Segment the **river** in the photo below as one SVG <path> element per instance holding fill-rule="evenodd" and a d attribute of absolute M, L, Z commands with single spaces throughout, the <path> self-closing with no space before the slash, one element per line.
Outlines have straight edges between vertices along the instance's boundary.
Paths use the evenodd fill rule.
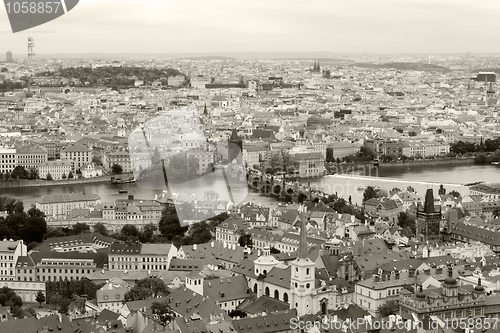
<path fill-rule="evenodd" d="M 357 187 L 370 185 L 379 186 L 388 191 L 395 187 L 402 189 L 412 186 L 423 197 L 427 188 L 432 188 L 436 195 L 440 184 L 444 185 L 447 191 L 456 190 L 463 195 L 469 194 L 469 189 L 462 184 L 480 181 L 491 182 L 500 182 L 500 167 L 489 165 L 461 165 L 457 166 L 441 165 L 431 166 L 421 166 L 397 167 L 383 166 L 378 169 L 372 168 L 368 170 L 361 168 L 344 170 L 344 175 L 334 175 L 310 180 L 311 186 L 322 189 L 328 193 L 335 193 L 347 199 L 350 195 L 354 204 L 361 204 L 363 191 Z M 98 194 L 103 202 L 109 202 L 121 198 L 126 198 L 131 193 L 136 199 L 153 199 L 156 194 L 161 194 L 163 190 L 156 190 L 141 188 L 134 183 L 126 184 L 112 184 L 108 182 L 95 183 L 17 188 L 0 189 L 0 195 L 7 195 L 23 201 L 26 208 L 31 206 L 38 199 L 47 194 L 56 193 L 60 194 L 85 191 Z M 213 177 L 207 177 L 199 180 L 197 186 L 192 187 L 197 196 L 202 196 L 207 187 L 218 192 L 223 199 L 227 199 L 224 181 Z M 249 193 L 246 200 L 265 205 L 276 206 L 277 202 L 274 198 L 261 196 L 256 193 Z M 124 194 L 118 191 L 125 191 L 129 192 Z"/>

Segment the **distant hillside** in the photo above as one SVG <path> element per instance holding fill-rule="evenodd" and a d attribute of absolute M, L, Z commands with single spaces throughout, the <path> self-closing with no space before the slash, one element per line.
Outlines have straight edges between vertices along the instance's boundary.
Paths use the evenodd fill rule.
<path fill-rule="evenodd" d="M 480 72 L 493 72 L 499 74 L 500 74 L 500 68 L 478 68 L 471 71 L 472 73 L 476 73 L 476 74 Z"/>
<path fill-rule="evenodd" d="M 233 57 L 219 56 L 215 55 L 213 56 L 199 56 L 181 57 L 180 57 L 176 59 L 195 60 L 204 60 L 208 61 L 213 60 L 235 60 L 235 58 Z"/>
<path fill-rule="evenodd" d="M 380 69 L 390 69 L 403 70 L 424 71 L 430 71 L 447 72 L 451 71 L 449 68 L 437 65 L 428 64 L 424 63 L 400 62 L 392 62 L 388 63 L 379 64 L 367 63 L 354 63 L 351 65 L 358 67 Z"/>

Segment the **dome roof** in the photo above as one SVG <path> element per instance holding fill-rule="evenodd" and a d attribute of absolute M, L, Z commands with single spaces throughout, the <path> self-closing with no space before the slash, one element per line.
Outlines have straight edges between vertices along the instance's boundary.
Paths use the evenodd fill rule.
<path fill-rule="evenodd" d="M 474 290 L 477 292 L 484 292 L 484 287 L 482 285 L 478 285 L 476 286 L 475 286 Z"/>
<path fill-rule="evenodd" d="M 423 299 L 427 296 L 421 291 L 418 291 L 416 294 L 416 298 Z"/>
<path fill-rule="evenodd" d="M 448 277 L 444 280 L 445 284 L 451 285 L 455 285 L 457 281 L 456 280 L 456 279 L 450 276 Z"/>

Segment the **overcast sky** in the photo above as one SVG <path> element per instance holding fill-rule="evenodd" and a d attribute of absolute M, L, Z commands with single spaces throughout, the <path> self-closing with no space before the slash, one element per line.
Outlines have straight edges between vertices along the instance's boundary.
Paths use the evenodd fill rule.
<path fill-rule="evenodd" d="M 31 34 L 35 40 L 35 53 L 160 53 L 203 52 L 241 52 L 328 51 L 342 53 L 460 53 L 464 52 L 483 53 L 500 53 L 499 37 L 500 33 L 500 0 L 378 0 L 211 0 L 80 0 L 79 4 L 64 16 L 38 27 L 15 34 L 11 32 L 5 8 L 0 8 L 0 52 L 11 50 L 16 54 L 26 54 L 26 37 Z"/>

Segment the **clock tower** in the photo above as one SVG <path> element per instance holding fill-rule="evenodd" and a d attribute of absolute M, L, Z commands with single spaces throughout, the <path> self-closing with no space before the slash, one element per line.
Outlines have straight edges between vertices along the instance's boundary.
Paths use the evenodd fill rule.
<path fill-rule="evenodd" d="M 315 263 L 309 259 L 308 254 L 307 234 L 305 221 L 303 220 L 300 232 L 299 253 L 298 258 L 291 263 L 291 283 L 290 290 L 291 294 L 290 309 L 297 309 L 298 315 L 299 316 L 313 313 L 312 292 L 315 288 Z"/>

